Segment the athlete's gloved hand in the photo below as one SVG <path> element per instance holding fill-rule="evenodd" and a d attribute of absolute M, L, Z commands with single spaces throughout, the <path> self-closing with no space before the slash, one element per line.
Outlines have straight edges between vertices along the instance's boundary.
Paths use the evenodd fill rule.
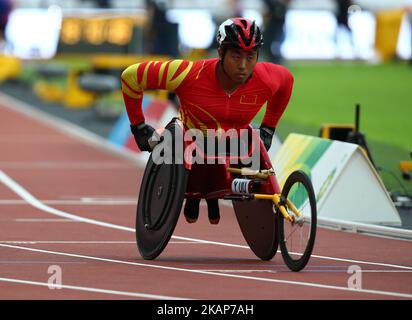
<path fill-rule="evenodd" d="M 270 127 L 262 125 L 261 125 L 259 129 L 260 129 L 260 137 L 263 142 L 266 149 L 267 150 L 269 150 L 271 146 L 272 142 L 272 139 L 275 132 L 275 128 Z"/>
<path fill-rule="evenodd" d="M 141 151 L 152 151 L 152 149 L 149 143 L 149 139 L 152 138 L 153 134 L 156 130 L 151 126 L 143 122 L 140 123 L 135 125 L 131 125 L 130 127 L 135 139 L 137 145 Z"/>

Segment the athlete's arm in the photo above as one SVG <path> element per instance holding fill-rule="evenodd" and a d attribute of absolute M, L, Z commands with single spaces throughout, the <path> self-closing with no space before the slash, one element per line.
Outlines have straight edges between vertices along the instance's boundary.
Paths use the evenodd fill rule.
<path fill-rule="evenodd" d="M 268 102 L 265 115 L 262 121 L 262 126 L 269 127 L 275 129 L 281 117 L 287 106 L 291 96 L 293 85 L 294 79 L 292 74 L 285 68 L 281 66 L 275 65 L 271 65 L 270 72 L 270 77 L 276 81 L 277 85 L 277 89 L 272 97 Z"/>
<path fill-rule="evenodd" d="M 178 88 L 188 74 L 192 67 L 193 62 L 182 60 L 172 60 L 163 62 L 155 61 L 149 61 L 135 64 L 130 66 L 124 70 L 121 76 L 122 92 L 128 116 L 131 124 L 134 125 L 144 122 L 145 120 L 142 109 L 143 90 L 148 89 L 160 89 L 174 91 Z"/>

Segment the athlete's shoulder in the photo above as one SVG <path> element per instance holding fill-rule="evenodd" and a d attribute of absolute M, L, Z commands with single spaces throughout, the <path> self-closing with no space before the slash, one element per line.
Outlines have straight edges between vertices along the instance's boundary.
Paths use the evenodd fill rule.
<path fill-rule="evenodd" d="M 212 59 L 207 59 L 199 60 L 194 62 L 194 68 L 193 68 L 199 75 L 202 73 L 206 74 L 208 72 L 213 70 L 213 72 L 214 72 L 218 59 L 216 58 L 210 58 Z"/>
<path fill-rule="evenodd" d="M 260 78 L 261 78 L 263 82 L 269 85 L 273 85 L 280 82 L 279 81 L 288 83 L 293 82 L 294 78 L 292 74 L 286 67 L 272 63 L 268 62 L 258 62 L 255 67 L 255 71 Z"/>
<path fill-rule="evenodd" d="M 207 66 L 208 67 L 212 67 L 216 65 L 219 60 L 218 58 L 211 58 L 209 59 L 204 59 L 195 61 L 194 63 L 199 65 L 203 65 L 203 67 Z"/>
<path fill-rule="evenodd" d="M 157 66 L 156 70 L 158 70 L 158 77 L 160 84 L 164 84 L 165 88 L 173 91 L 182 85 L 189 79 L 194 67 L 194 62 L 187 60 L 175 59 L 164 62 Z M 156 79 L 156 77 L 153 78 Z"/>
<path fill-rule="evenodd" d="M 194 82 L 203 81 L 209 81 L 211 77 L 211 73 L 214 72 L 216 64 L 218 60 L 219 59 L 203 59 L 205 60 L 201 60 L 193 61 L 192 64 L 190 71 L 187 76 L 185 80 L 185 84 L 196 83 Z"/>

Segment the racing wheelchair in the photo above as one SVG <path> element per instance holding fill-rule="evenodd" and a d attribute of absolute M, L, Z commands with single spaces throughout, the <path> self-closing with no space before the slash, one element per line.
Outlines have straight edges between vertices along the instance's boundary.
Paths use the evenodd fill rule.
<path fill-rule="evenodd" d="M 172 142 L 167 144 L 173 154 L 171 163 L 155 163 L 154 158 L 155 148 L 151 153 L 144 172 L 137 205 L 136 226 L 136 238 L 138 250 L 144 259 L 154 259 L 162 253 L 172 235 L 178 220 L 185 198 L 223 199 L 231 201 L 242 233 L 247 243 L 256 256 L 263 260 L 271 260 L 275 255 L 279 246 L 284 261 L 291 271 L 301 271 L 309 261 L 314 245 L 316 235 L 317 217 L 316 199 L 310 179 L 303 171 L 295 171 L 288 176 L 281 191 L 267 151 L 259 137 L 248 144 L 247 157 L 253 152 L 259 152 L 259 168 L 255 169 L 237 164 L 232 166 L 233 157 L 242 157 L 228 153 L 213 156 L 220 157 L 221 162 L 212 164 L 201 164 L 193 163 L 194 154 L 206 160 L 211 157 L 196 148 L 196 139 L 183 142 L 183 153 L 175 152 L 177 143 L 181 143 L 185 132 L 184 124 L 175 117 L 165 128 L 164 132 L 171 132 Z M 249 136 L 257 137 L 257 133 L 249 126 L 247 130 Z"/>

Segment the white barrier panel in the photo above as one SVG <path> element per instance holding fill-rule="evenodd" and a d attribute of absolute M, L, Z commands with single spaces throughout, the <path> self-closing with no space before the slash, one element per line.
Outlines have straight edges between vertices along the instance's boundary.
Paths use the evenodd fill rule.
<path fill-rule="evenodd" d="M 302 170 L 308 174 L 312 181 L 317 200 L 318 214 L 319 218 L 327 218 L 366 223 L 400 226 L 401 220 L 395 207 L 379 176 L 363 151 L 358 145 L 303 135 L 290 134 L 279 151 L 271 157 L 272 162 L 280 184 L 283 185 L 288 175 L 295 170 Z"/>

